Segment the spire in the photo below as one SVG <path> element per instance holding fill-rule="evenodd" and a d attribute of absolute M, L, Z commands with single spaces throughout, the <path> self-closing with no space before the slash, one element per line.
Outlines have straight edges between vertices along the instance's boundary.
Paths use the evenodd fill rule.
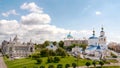
<path fill-rule="evenodd" d="M 103 31 L 104 30 L 103 25 L 101 29 Z"/>
<path fill-rule="evenodd" d="M 95 36 L 95 31 L 93 27 L 93 36 Z"/>

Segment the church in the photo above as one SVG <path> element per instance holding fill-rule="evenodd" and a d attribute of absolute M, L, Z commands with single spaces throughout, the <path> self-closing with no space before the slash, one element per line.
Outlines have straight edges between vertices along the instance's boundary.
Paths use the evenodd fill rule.
<path fill-rule="evenodd" d="M 16 59 L 29 56 L 29 55 L 33 53 L 35 48 L 33 43 L 32 43 L 30 39 L 30 42 L 24 43 L 20 43 L 19 38 L 18 39 L 17 34 L 12 41 L 11 39 L 8 41 L 4 40 L 2 43 L 1 50 L 3 54 L 3 55 L 7 55 L 9 58 Z"/>
<path fill-rule="evenodd" d="M 87 55 L 88 56 L 90 57 L 88 58 L 93 57 L 94 57 L 98 59 L 102 59 L 105 58 L 105 57 L 110 55 L 108 51 L 107 45 L 106 42 L 106 38 L 104 30 L 104 28 L 102 27 L 100 32 L 100 36 L 98 37 L 95 36 L 95 30 L 93 30 L 93 32 L 92 36 L 88 38 L 88 46 L 85 51 L 85 52 Z"/>

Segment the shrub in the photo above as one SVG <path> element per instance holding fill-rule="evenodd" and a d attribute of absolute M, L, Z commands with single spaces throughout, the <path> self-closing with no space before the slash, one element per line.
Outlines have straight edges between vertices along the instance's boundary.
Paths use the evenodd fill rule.
<path fill-rule="evenodd" d="M 76 63 L 72 63 L 73 68 L 76 68 L 77 64 Z"/>
<path fill-rule="evenodd" d="M 104 64 L 103 60 L 102 62 L 101 60 L 99 63 L 101 66 L 101 68 Z"/>
<path fill-rule="evenodd" d="M 58 64 L 57 67 L 58 68 L 62 68 L 63 65 L 62 64 Z"/>
<path fill-rule="evenodd" d="M 53 62 L 53 58 L 52 57 L 48 57 L 47 61 L 48 63 L 52 63 Z"/>
<path fill-rule="evenodd" d="M 61 60 L 60 59 L 59 57 L 54 57 L 54 62 L 57 63 Z"/>
<path fill-rule="evenodd" d="M 84 64 L 88 67 L 92 64 L 90 62 L 86 62 L 86 64 Z"/>
<path fill-rule="evenodd" d="M 42 63 L 42 59 L 38 58 L 37 60 L 36 58 L 37 64 L 41 64 Z"/>
<path fill-rule="evenodd" d="M 41 58 L 40 57 L 40 55 L 38 54 L 33 54 L 31 55 L 33 59 Z"/>
<path fill-rule="evenodd" d="M 70 67 L 70 64 L 66 64 L 65 67 L 66 68 Z"/>
<path fill-rule="evenodd" d="M 49 65 L 48 68 L 55 68 L 54 65 Z"/>
<path fill-rule="evenodd" d="M 45 68 L 45 66 L 40 66 L 40 68 Z"/>

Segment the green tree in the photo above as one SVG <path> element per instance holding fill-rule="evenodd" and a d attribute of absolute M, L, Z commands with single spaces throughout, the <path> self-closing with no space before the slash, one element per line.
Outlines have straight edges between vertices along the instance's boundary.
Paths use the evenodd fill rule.
<path fill-rule="evenodd" d="M 48 68 L 55 68 L 54 65 L 49 65 Z"/>
<path fill-rule="evenodd" d="M 38 53 L 33 54 L 31 55 L 32 59 L 35 59 L 40 58 L 40 54 Z"/>
<path fill-rule="evenodd" d="M 89 68 L 89 66 L 92 64 L 90 62 L 86 62 L 86 64 L 85 65 Z"/>
<path fill-rule="evenodd" d="M 58 64 L 57 67 L 58 68 L 62 68 L 63 65 L 62 64 Z"/>
<path fill-rule="evenodd" d="M 80 48 L 81 46 L 84 52 L 85 50 L 88 45 L 86 44 L 80 44 Z"/>
<path fill-rule="evenodd" d="M 49 41 L 45 41 L 43 44 L 44 46 L 48 46 L 50 42 Z"/>
<path fill-rule="evenodd" d="M 57 43 L 55 40 L 53 43 L 54 46 L 58 44 Z"/>
<path fill-rule="evenodd" d="M 59 47 L 56 51 L 56 55 L 59 56 L 66 56 L 67 53 L 66 52 L 64 49 Z"/>
<path fill-rule="evenodd" d="M 61 60 L 60 59 L 59 57 L 54 57 L 54 62 L 57 63 Z"/>
<path fill-rule="evenodd" d="M 104 64 L 104 62 L 103 61 L 99 61 L 100 66 L 101 64 L 101 68 L 102 68 L 102 67 Z"/>
<path fill-rule="evenodd" d="M 76 63 L 72 63 L 72 67 L 75 68 L 76 68 L 77 64 Z"/>
<path fill-rule="evenodd" d="M 65 68 L 69 68 L 70 66 L 70 64 L 66 64 L 65 67 Z"/>
<path fill-rule="evenodd" d="M 40 68 L 44 68 L 46 67 L 42 65 L 41 67 L 40 65 Z"/>
<path fill-rule="evenodd" d="M 41 64 L 42 63 L 42 59 L 38 58 L 36 59 L 37 63 L 37 64 Z"/>
<path fill-rule="evenodd" d="M 96 68 L 96 61 L 93 61 L 92 63 L 94 66 L 94 68 Z"/>
<path fill-rule="evenodd" d="M 57 54 L 52 50 L 48 50 L 48 56 L 55 56 Z"/>
<path fill-rule="evenodd" d="M 47 57 L 49 54 L 48 55 L 49 51 L 47 48 L 45 48 L 41 50 L 40 53 L 41 57 Z"/>
<path fill-rule="evenodd" d="M 63 48 L 64 46 L 64 42 L 63 41 L 59 41 L 59 46 Z"/>
<path fill-rule="evenodd" d="M 48 63 L 52 63 L 54 61 L 52 57 L 48 57 L 47 61 Z"/>

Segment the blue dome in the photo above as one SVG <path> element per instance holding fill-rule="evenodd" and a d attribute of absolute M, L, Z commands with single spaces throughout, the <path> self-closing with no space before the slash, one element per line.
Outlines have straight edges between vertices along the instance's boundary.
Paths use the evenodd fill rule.
<path fill-rule="evenodd" d="M 68 33 L 67 38 L 74 38 L 69 34 Z"/>
<path fill-rule="evenodd" d="M 91 37 L 88 38 L 90 39 L 99 39 L 97 37 L 93 36 Z"/>

